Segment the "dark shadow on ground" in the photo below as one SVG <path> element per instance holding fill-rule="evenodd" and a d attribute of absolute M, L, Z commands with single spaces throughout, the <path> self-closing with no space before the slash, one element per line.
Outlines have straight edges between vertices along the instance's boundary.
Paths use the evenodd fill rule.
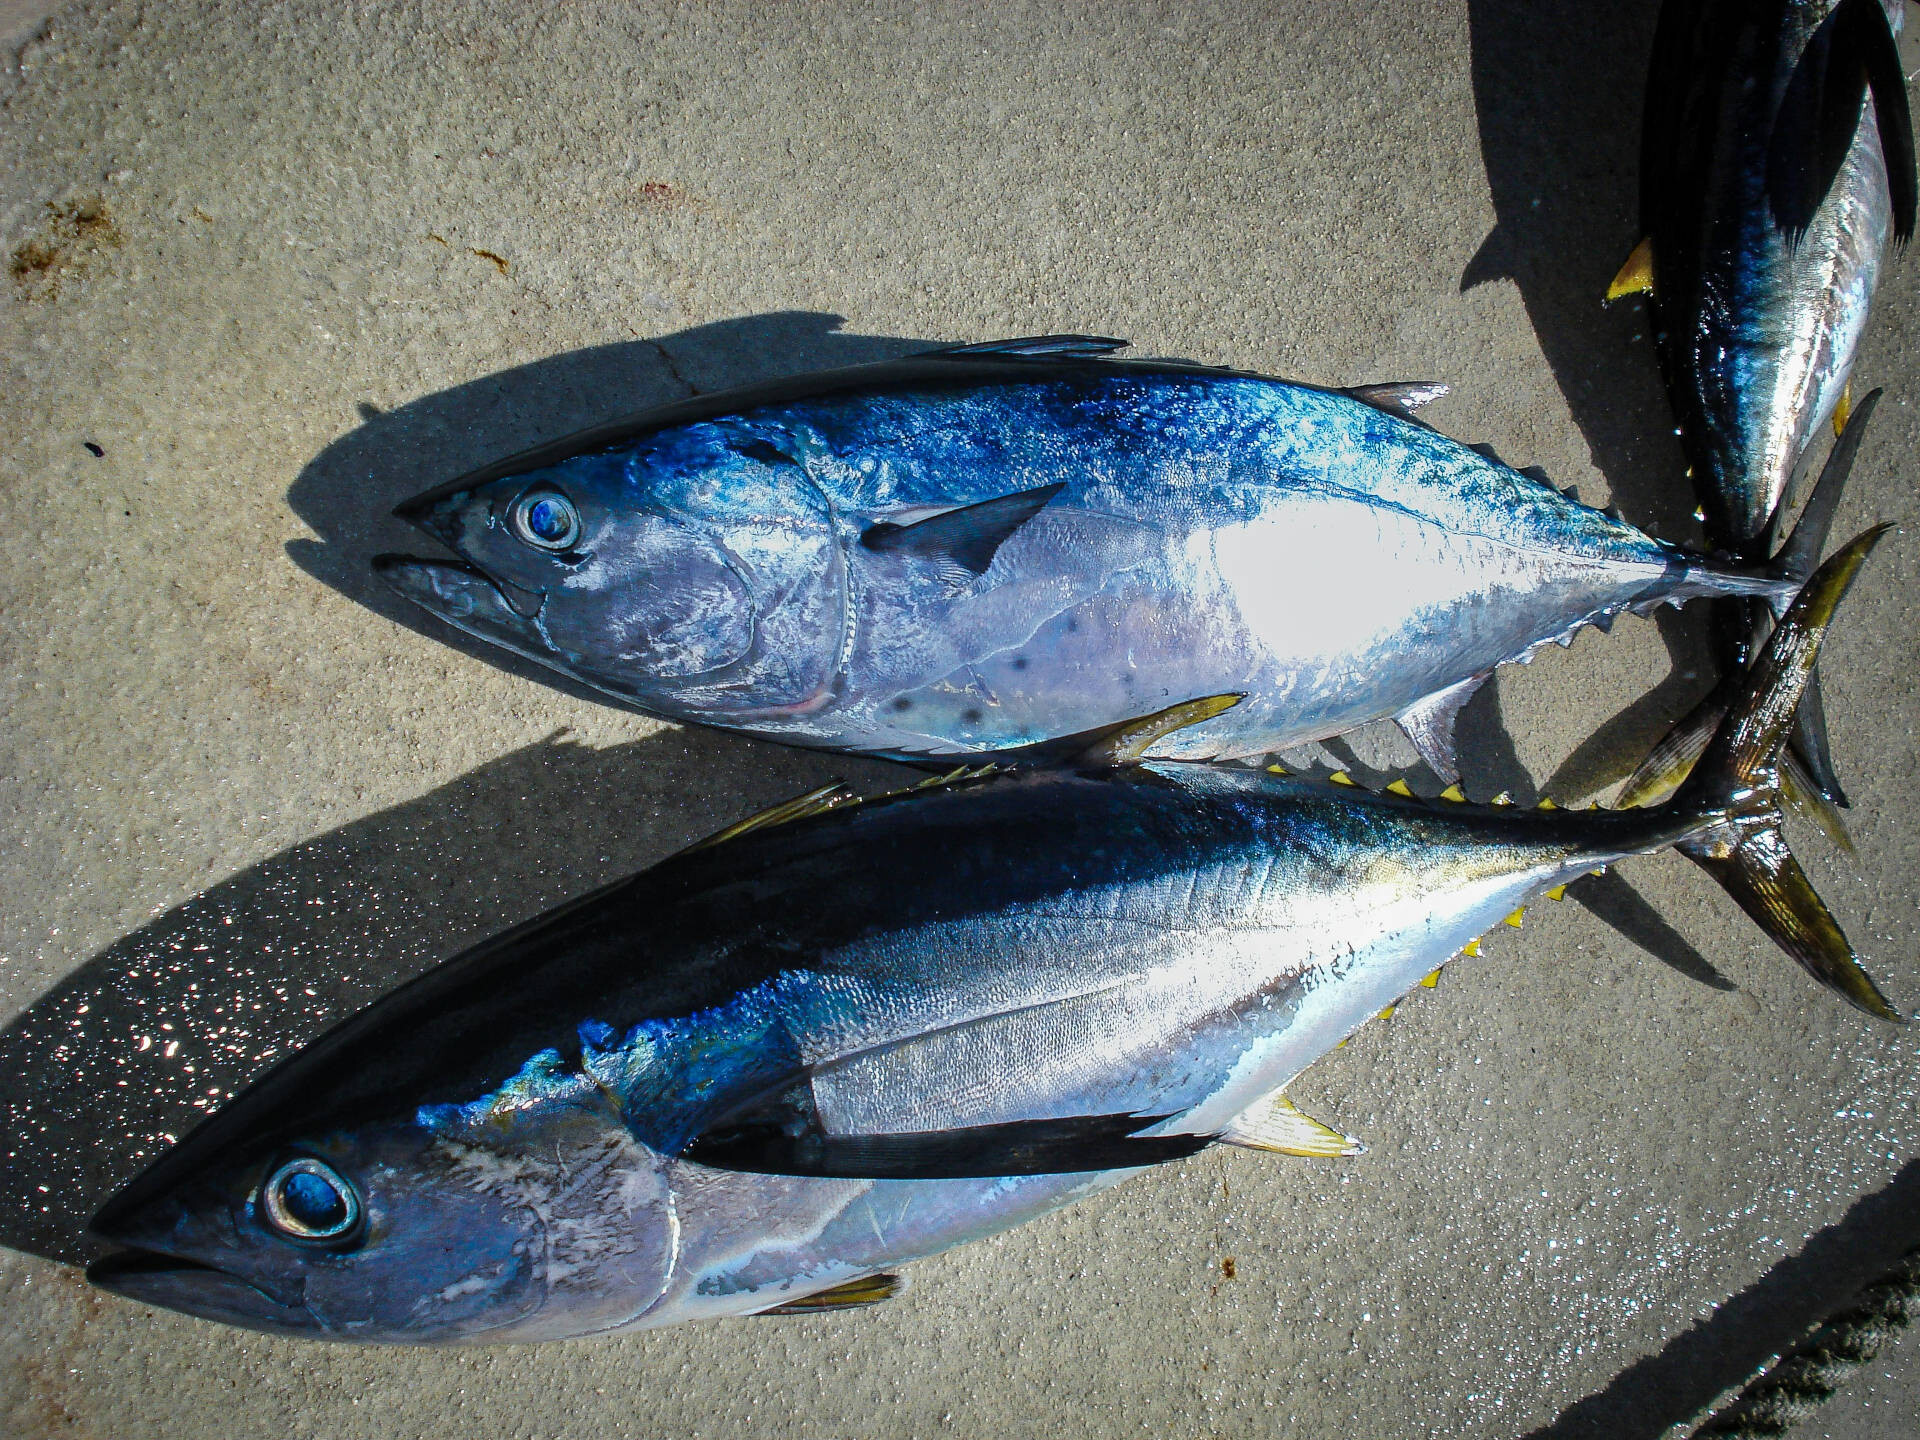
<path fill-rule="evenodd" d="M 744 316 L 645 340 L 575 350 L 487 376 L 383 413 L 363 405 L 366 423 L 333 443 L 304 468 L 288 491 L 288 504 L 319 538 L 290 542 L 288 554 L 303 570 L 389 620 L 527 679 L 606 705 L 613 700 L 517 656 L 463 634 L 397 596 L 371 572 L 369 561 L 383 550 L 439 555 L 437 547 L 389 513 L 402 499 L 542 443 L 671 401 L 795 373 L 872 362 L 931 348 L 942 341 L 842 334 L 838 315 L 796 311 Z"/>
<path fill-rule="evenodd" d="M 737 819 L 837 778 L 869 791 L 893 788 L 908 771 L 696 730 L 674 730 L 598 751 L 557 736 L 512 752 L 432 792 L 287 849 L 168 912 L 88 961 L 0 1032 L 0 1245 L 77 1263 L 103 1251 L 83 1235 L 84 1223 L 113 1190 L 250 1080 L 333 1024 L 474 941 L 655 860 Z"/>
<path fill-rule="evenodd" d="M 1675 539 L 1695 534 L 1694 508 L 1669 409 L 1657 373 L 1644 310 L 1637 301 L 1603 309 L 1605 287 L 1638 238 L 1637 174 L 1641 103 L 1659 0 L 1629 0 L 1599 7 L 1580 0 L 1469 0 L 1473 80 L 1482 150 L 1497 224 L 1461 278 L 1462 290 L 1490 280 L 1511 279 L 1520 292 L 1544 354 L 1595 461 L 1628 519 Z"/>
<path fill-rule="evenodd" d="M 1746 1382 L 1756 1369 L 1889 1270 L 1920 1241 L 1920 1160 L 1907 1164 L 1884 1189 L 1857 1202 L 1840 1221 L 1814 1235 L 1798 1254 L 1780 1261 L 1756 1281 L 1652 1355 L 1626 1368 L 1604 1389 L 1575 1403 L 1547 1426 L 1532 1432 L 1525 1440 L 1651 1440 L 1694 1416 L 1727 1388 Z"/>

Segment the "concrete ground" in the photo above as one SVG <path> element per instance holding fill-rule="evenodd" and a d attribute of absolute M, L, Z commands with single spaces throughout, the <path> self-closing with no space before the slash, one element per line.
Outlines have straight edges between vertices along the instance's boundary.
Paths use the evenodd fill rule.
<path fill-rule="evenodd" d="M 675 395 L 942 342 L 1075 329 L 1324 383 L 1447 379 L 1435 423 L 1680 538 L 1691 508 L 1637 304 L 1603 312 L 1597 297 L 1634 239 L 1636 118 L 1655 0 L 1046 6 L 176 3 L 6 7 L 0 130 L 0 434 L 0 1017 L 0 1431 L 23 1436 L 1123 1435 L 1654 1436 L 1689 1417 L 1920 1239 L 1915 1033 L 1871 1022 L 1815 988 L 1682 859 L 1638 861 L 1567 905 L 1545 906 L 1311 1072 L 1296 1097 L 1373 1148 L 1353 1163 L 1208 1153 L 1000 1238 L 913 1267 L 910 1294 L 867 1314 L 731 1323 L 548 1347 L 416 1352 L 288 1344 L 140 1308 L 86 1288 L 82 1220 L 111 1188 L 284 1050 L 464 944 L 830 776 L 879 787 L 891 772 L 670 727 L 603 707 L 463 647 L 374 588 L 366 556 L 412 542 L 384 517 L 394 499 L 533 442 Z M 1823 669 L 1859 854 L 1797 835 L 1808 868 L 1897 1003 L 1920 1008 L 1916 541 L 1884 545 L 1842 615 Z M 1625 625 L 1502 678 L 1467 715 L 1469 789 L 1571 797 L 1614 780 L 1703 683 L 1699 616 Z M 1891 267 L 1856 376 L 1887 389 L 1838 529 L 1911 516 L 1920 424 L 1920 305 L 1912 256 Z M 1806 1428 L 1852 1440 L 1912 1431 L 1920 1342 L 1906 1341 Z"/>

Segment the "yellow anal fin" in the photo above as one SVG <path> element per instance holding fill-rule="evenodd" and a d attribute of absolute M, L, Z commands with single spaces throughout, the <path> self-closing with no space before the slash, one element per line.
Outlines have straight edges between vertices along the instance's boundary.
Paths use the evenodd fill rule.
<path fill-rule="evenodd" d="M 1283 1093 L 1264 1098 L 1230 1122 L 1218 1135 L 1219 1142 L 1256 1150 L 1306 1157 L 1334 1157 L 1364 1154 L 1367 1148 L 1357 1138 L 1343 1134 L 1303 1113 Z"/>
<path fill-rule="evenodd" d="M 1211 720 L 1239 703 L 1245 697 L 1238 693 L 1209 696 L 1182 702 L 1141 718 L 1123 722 L 1099 732 L 1075 758 L 1076 763 L 1085 766 L 1122 766 L 1140 763 L 1153 744 L 1169 734 Z"/>
<path fill-rule="evenodd" d="M 858 796 L 837 781 L 741 820 L 685 848 L 680 854 L 688 854 L 716 846 L 751 832 L 780 825 L 858 800 Z"/>
<path fill-rule="evenodd" d="M 856 1279 L 804 1297 L 753 1313 L 766 1316 L 811 1314 L 870 1306 L 892 1298 L 904 1289 L 900 1276 L 884 1273 Z"/>
<path fill-rule="evenodd" d="M 1651 238 L 1641 239 L 1608 287 L 1605 298 L 1609 303 L 1634 294 L 1652 294 L 1655 287 Z"/>
<path fill-rule="evenodd" d="M 1850 378 L 1843 388 L 1832 418 L 1833 431 L 1837 438 L 1844 434 L 1853 410 Z"/>

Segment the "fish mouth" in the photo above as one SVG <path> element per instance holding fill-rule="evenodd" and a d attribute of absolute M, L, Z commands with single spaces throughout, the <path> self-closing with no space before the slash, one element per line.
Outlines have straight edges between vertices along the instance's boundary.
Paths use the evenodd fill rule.
<path fill-rule="evenodd" d="M 262 1285 L 211 1265 L 136 1247 L 94 1261 L 85 1272 L 90 1284 L 133 1301 L 252 1330 L 312 1336 L 322 1333 L 322 1328 L 297 1294 L 277 1295 Z"/>
<path fill-rule="evenodd" d="M 529 590 L 499 578 L 470 563 L 428 560 L 408 555 L 389 553 L 375 556 L 370 566 L 397 594 L 462 630 L 521 650 L 537 632 L 537 620 L 547 600 L 546 592 Z"/>

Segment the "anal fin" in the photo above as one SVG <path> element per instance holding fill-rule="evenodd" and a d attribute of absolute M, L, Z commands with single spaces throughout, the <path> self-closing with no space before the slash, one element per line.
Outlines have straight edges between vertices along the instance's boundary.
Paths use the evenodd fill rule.
<path fill-rule="evenodd" d="M 1439 778 L 1453 785 L 1460 779 L 1454 744 L 1454 730 L 1458 715 L 1487 677 L 1483 672 L 1420 699 L 1395 716 L 1396 722 L 1412 743 L 1422 759 Z"/>
<path fill-rule="evenodd" d="M 901 1276 L 884 1273 L 864 1277 L 753 1313 L 762 1316 L 814 1314 L 872 1306 L 893 1298 L 905 1289 Z"/>
<path fill-rule="evenodd" d="M 1283 1094 L 1275 1094 L 1262 1099 L 1231 1121 L 1218 1135 L 1219 1142 L 1256 1150 L 1314 1158 L 1348 1156 L 1365 1153 L 1367 1147 L 1355 1137 L 1345 1135 L 1306 1115 Z"/>

